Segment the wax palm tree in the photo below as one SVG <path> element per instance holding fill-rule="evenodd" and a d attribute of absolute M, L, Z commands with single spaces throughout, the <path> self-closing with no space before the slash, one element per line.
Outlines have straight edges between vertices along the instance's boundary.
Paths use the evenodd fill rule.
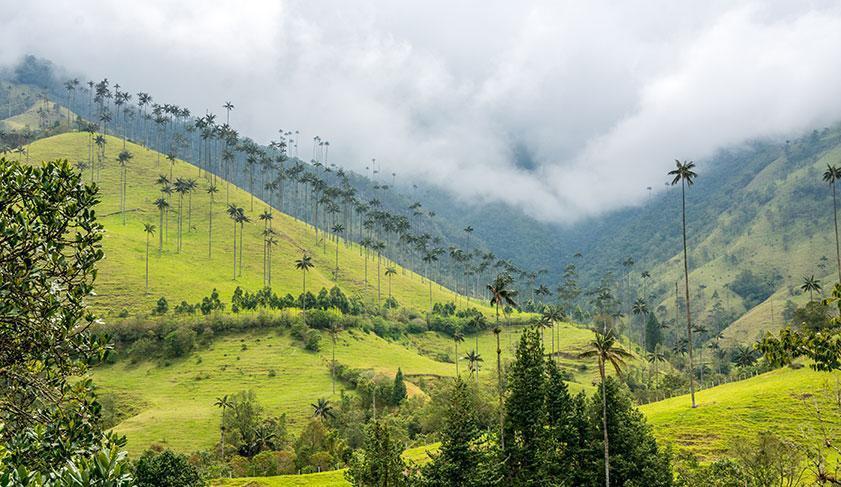
<path fill-rule="evenodd" d="M 333 407 L 327 399 L 321 398 L 315 403 L 311 404 L 311 406 L 313 409 L 313 414 L 312 416 L 322 421 L 324 421 L 330 418 L 334 418 Z"/>
<path fill-rule="evenodd" d="M 149 238 L 154 235 L 156 229 L 155 225 L 144 223 L 144 232 L 146 235 L 146 247 L 145 270 L 145 284 L 146 292 L 148 295 L 149 285 Z"/>
<path fill-rule="evenodd" d="M 647 350 L 646 345 L 645 329 L 645 325 L 647 317 L 649 310 L 647 303 L 644 298 L 637 298 L 632 306 L 632 312 L 633 314 L 641 317 L 641 342 L 643 351 Z"/>
<path fill-rule="evenodd" d="M 164 223 L 164 216 L 169 204 L 164 197 L 160 197 L 155 200 L 154 204 L 158 209 L 160 213 L 160 222 L 159 229 L 162 230 Z M 158 253 L 160 256 L 162 252 L 163 242 L 163 231 L 159 231 L 159 246 Z"/>
<path fill-rule="evenodd" d="M 295 268 L 301 270 L 303 274 L 303 294 L 306 294 L 306 277 L 308 270 L 314 267 L 311 256 L 305 253 L 302 256 L 302 258 L 295 261 Z"/>
<path fill-rule="evenodd" d="M 832 189 L 833 203 L 833 212 L 834 226 L 836 245 L 836 250 L 837 264 L 839 276 L 839 282 L 841 282 L 841 246 L 839 246 L 839 238 L 837 212 L 836 183 L 841 177 L 841 168 L 827 164 L 827 169 L 823 175 L 823 180 L 828 183 L 829 183 Z"/>
<path fill-rule="evenodd" d="M 496 326 L 499 327 L 499 317 L 500 305 L 504 310 L 507 306 L 516 307 L 517 305 L 514 299 L 517 295 L 517 291 L 510 288 L 513 281 L 509 274 L 498 274 L 496 278 L 490 283 L 486 287 L 490 294 L 490 304 L 495 307 L 496 313 Z M 510 329 L 509 331 L 509 347 L 510 345 Z"/>
<path fill-rule="evenodd" d="M 552 305 L 548 305 L 544 307 L 542 314 L 541 319 L 549 322 L 552 329 L 552 356 L 555 357 L 555 329 L 558 323 L 567 319 L 566 314 L 561 306 Z"/>
<path fill-rule="evenodd" d="M 338 223 L 332 226 L 331 231 L 334 233 L 336 246 L 335 251 L 335 280 L 338 281 L 339 271 L 339 236 L 344 233 L 345 229 L 344 225 Z"/>
<path fill-rule="evenodd" d="M 688 268 L 687 242 L 686 231 L 686 214 L 685 193 L 687 186 L 691 187 L 697 175 L 693 170 L 695 166 L 694 161 L 686 161 L 682 163 L 676 159 L 676 168 L 668 173 L 669 176 L 673 176 L 672 185 L 681 184 L 682 207 L 682 225 L 684 268 L 685 286 L 685 299 L 687 323 L 688 349 L 691 407 L 693 408 L 697 407 L 695 400 L 695 391 L 693 365 L 692 333 L 691 309 L 690 302 Z M 839 270 L 841 275 L 841 266 Z"/>
<path fill-rule="evenodd" d="M 381 298 L 381 258 L 382 252 L 385 248 L 385 243 L 381 241 L 377 241 L 371 244 L 371 249 L 377 251 L 377 305 L 379 305 Z"/>
<path fill-rule="evenodd" d="M 392 266 L 388 266 L 385 271 L 385 275 L 388 279 L 388 286 L 389 298 L 393 297 L 392 296 L 392 280 L 393 276 L 397 274 L 396 268 Z"/>
<path fill-rule="evenodd" d="M 225 453 L 224 449 L 225 445 L 225 432 L 224 417 L 226 409 L 233 406 L 233 404 L 230 400 L 228 395 L 224 395 L 217 398 L 214 405 L 222 410 L 222 417 L 223 419 L 220 423 L 220 432 L 221 436 L 220 445 L 221 457 L 224 461 Z"/>
<path fill-rule="evenodd" d="M 666 362 L 666 356 L 659 344 L 653 351 L 646 354 L 646 359 L 648 363 L 653 365 L 654 369 L 654 376 L 656 377 L 658 370 L 658 362 Z"/>
<path fill-rule="evenodd" d="M 480 354 L 476 350 L 472 350 L 466 354 L 464 358 L 468 363 L 471 378 L 473 378 L 478 384 L 478 376 L 480 365 L 483 360 Z"/>
<path fill-rule="evenodd" d="M 209 196 L 209 208 L 208 245 L 208 258 L 211 259 L 212 257 L 212 240 L 213 218 L 213 206 L 215 195 L 218 191 L 217 185 L 210 184 L 206 191 Z"/>
<path fill-rule="evenodd" d="M 805 292 L 809 292 L 810 296 L 809 302 L 813 302 L 813 293 L 822 291 L 821 281 L 818 278 L 817 280 L 813 274 L 809 276 L 803 276 L 803 283 L 800 289 Z"/>
<path fill-rule="evenodd" d="M 504 406 L 503 381 L 501 363 L 501 354 L 500 335 L 502 330 L 497 323 L 493 330 L 496 341 L 497 368 L 498 396 L 498 412 L 499 430 L 500 445 L 503 451 L 505 447 L 504 436 Z"/>
<path fill-rule="evenodd" d="M 239 240 L 240 238 L 239 255 L 239 270 L 238 275 L 242 277 L 242 272 L 243 266 L 242 262 L 243 258 L 244 248 L 243 235 L 244 237 L 244 224 L 251 223 L 251 219 L 245 215 L 243 208 L 239 207 L 238 210 L 239 216 L 238 214 L 237 222 L 240 226 L 240 233 Z"/>
<path fill-rule="evenodd" d="M 233 204 L 229 204 L 227 208 L 227 213 L 229 217 L 232 221 L 234 230 L 233 237 L 233 279 L 235 280 L 237 276 L 237 225 L 240 217 L 240 213 L 238 208 Z"/>
<path fill-rule="evenodd" d="M 188 185 L 186 180 L 178 177 L 174 185 L 174 189 L 178 196 L 178 208 L 177 239 L 177 252 L 180 253 L 182 249 L 183 235 L 183 204 L 184 196 L 188 190 Z"/>
<path fill-rule="evenodd" d="M 465 338 L 463 333 L 460 329 L 456 329 L 453 334 L 453 338 L 455 346 L 455 362 L 456 368 L 457 378 L 460 377 L 459 368 L 459 354 L 458 349 L 459 343 L 463 342 Z"/>
<path fill-rule="evenodd" d="M 129 151 L 124 150 L 119 153 L 117 158 L 120 168 L 120 199 L 123 224 L 124 226 L 126 223 L 126 193 L 127 179 L 126 168 L 133 156 Z"/>
<path fill-rule="evenodd" d="M 226 125 L 230 125 L 229 120 L 230 122 L 230 113 L 235 107 L 230 101 L 226 101 L 223 107 L 226 111 Z"/>
<path fill-rule="evenodd" d="M 595 331 L 595 336 L 586 350 L 579 354 L 579 358 L 595 358 L 598 364 L 602 389 L 602 401 L 604 449 L 605 473 L 605 485 L 610 486 L 609 459 L 609 437 L 607 425 L 606 371 L 607 364 L 611 364 L 619 376 L 625 364 L 625 359 L 632 357 L 632 354 L 623 349 L 617 340 L 611 328 L 604 334 Z"/>
<path fill-rule="evenodd" d="M 335 394 L 335 371 L 336 361 L 335 356 L 336 344 L 339 333 L 343 330 L 341 324 L 336 320 L 332 320 L 330 324 L 329 332 L 331 337 L 332 347 L 331 377 L 332 383 L 332 393 Z"/>

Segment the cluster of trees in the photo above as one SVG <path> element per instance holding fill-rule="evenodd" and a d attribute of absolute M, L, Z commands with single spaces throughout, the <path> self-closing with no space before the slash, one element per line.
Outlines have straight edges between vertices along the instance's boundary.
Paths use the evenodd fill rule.
<path fill-rule="evenodd" d="M 364 443 L 351 459 L 346 478 L 354 485 L 428 485 L 432 486 L 471 485 L 543 485 L 547 482 L 574 485 L 672 485 L 671 454 L 657 445 L 649 427 L 620 382 L 603 376 L 601 391 L 589 398 L 570 394 L 553 360 L 546 359 L 538 329 L 532 329 L 522 334 L 515 359 L 508 372 L 498 424 L 494 424 L 493 416 L 482 415 L 483 401 L 476 387 L 458 378 L 448 389 L 440 449 L 428 464 L 420 468 L 414 468 L 400 457 L 403 447 L 386 421 L 373 421 L 368 425 Z M 592 349 L 601 364 L 615 360 L 619 350 L 610 345 L 594 343 Z"/>

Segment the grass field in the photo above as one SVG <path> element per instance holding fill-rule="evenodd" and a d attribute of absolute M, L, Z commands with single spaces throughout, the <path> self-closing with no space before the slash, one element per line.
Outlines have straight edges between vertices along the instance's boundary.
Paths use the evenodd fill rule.
<path fill-rule="evenodd" d="M 323 335 L 321 352 L 307 352 L 287 334 L 279 334 L 275 331 L 262 330 L 258 332 L 229 335 L 215 339 L 208 348 L 197 351 L 187 358 L 165 365 L 159 362 L 142 362 L 133 366 L 127 359 L 95 370 L 94 379 L 103 392 L 113 393 L 120 403 L 137 413 L 120 423 L 114 430 L 127 436 L 129 453 L 136 454 L 153 444 L 161 444 L 184 453 L 212 447 L 218 438 L 219 410 L 212 405 L 218 396 L 252 389 L 271 415 L 286 413 L 291 431 L 298 432 L 311 415 L 310 404 L 323 397 L 337 400 L 344 386 L 337 384 L 337 395 L 332 396 L 329 365 L 332 349 L 329 335 Z M 410 393 L 418 393 L 417 382 L 420 376 L 455 376 L 455 364 L 436 360 L 429 349 L 455 358 L 453 341 L 435 332 L 414 336 L 401 343 L 385 340 L 355 328 L 339 335 L 336 350 L 336 361 L 354 368 L 368 369 L 392 377 L 399 366 L 407 377 Z M 592 332 L 562 324 L 559 349 L 566 354 L 561 360 L 575 375 L 575 381 L 569 384 L 572 390 L 591 389 L 596 372 L 591 363 L 581 372 L 578 367 L 586 363 L 571 359 L 590 337 Z M 480 351 L 486 361 L 479 378 L 487 384 L 495 384 L 495 341 L 492 332 L 479 333 Z M 474 342 L 475 336 L 468 336 L 458 352 L 461 357 Z M 503 346 L 503 361 L 512 358 L 512 350 Z M 461 360 L 461 372 L 467 375 L 467 364 Z M 521 329 L 514 326 L 511 336 L 517 336 Z"/>
<path fill-rule="evenodd" d="M 98 205 L 98 215 L 106 230 L 103 242 L 105 257 L 99 264 L 100 271 L 92 304 L 99 312 L 147 311 L 160 296 L 165 296 L 173 304 L 181 301 L 196 302 L 216 287 L 226 303 L 237 285 L 247 290 L 257 290 L 263 286 L 263 224 L 257 219 L 267 206 L 255 198 L 252 212 L 250 194 L 231 185 L 229 201 L 243 208 L 254 223 L 245 225 L 243 270 L 241 276 L 233 277 L 233 224 L 226 214 L 226 191 L 224 182 L 217 183 L 219 189 L 213 209 L 213 254 L 208 256 L 209 197 L 205 190 L 209 184 L 196 167 L 179 160 L 174 165 L 173 178 L 198 178 L 200 188 L 192 197 L 191 220 L 188 225 L 186 196 L 184 201 L 183 246 L 181 253 L 176 251 L 178 197 L 173 195 L 170 201 L 172 209 L 164 226 L 165 240 L 162 254 L 158 255 L 158 234 L 150 239 L 150 288 L 147 294 L 144 285 L 146 239 L 143 229 L 144 222 L 160 226 L 159 210 L 152 204 L 161 194 L 155 181 L 159 174 L 169 174 L 168 161 L 156 153 L 129 142 L 125 148 L 134 155 L 127 168 L 127 210 L 125 215 L 119 212 L 119 166 L 115 159 L 124 144 L 121 139 L 109 136 L 106 145 L 106 161 L 99 181 L 102 202 Z M 315 244 L 315 231 L 303 222 L 274 211 L 273 228 L 280 233 L 272 260 L 273 289 L 280 295 L 291 293 L 296 296 L 303 290 L 302 273 L 293 266 L 304 250 L 311 254 L 316 267 L 307 274 L 307 289 L 316 293 L 323 287 L 333 287 L 332 271 L 335 267 L 335 244 L 328 241 L 326 251 Z M 364 283 L 365 259 L 359 246 L 339 244 L 339 286 L 349 296 L 357 296 L 372 304 L 377 300 L 377 268 L 375 255 L 368 258 L 368 284 Z M 31 161 L 66 159 L 72 161 L 87 160 L 88 149 L 87 134 L 66 133 L 33 142 L 28 148 Z M 393 295 L 401 305 L 423 311 L 429 308 L 429 288 L 419 275 L 396 266 L 398 271 L 392 282 Z M 433 283 L 433 302 L 444 302 L 456 299 L 456 294 Z M 388 284 L 384 274 L 381 278 L 381 299 L 387 296 Z M 470 304 L 490 313 L 490 308 L 476 300 Z M 384 259 L 379 269 L 383 274 L 389 262 Z M 463 307 L 465 297 L 457 299 Z M 84 180 L 90 180 L 89 169 Z"/>
<path fill-rule="evenodd" d="M 755 442 L 757 433 L 767 431 L 791 438 L 798 438 L 802 429 L 816 426 L 814 407 L 815 400 L 822 407 L 825 417 L 836 432 L 841 423 L 841 411 L 836 403 L 835 395 L 839 390 L 838 382 L 841 378 L 841 372 L 828 373 L 817 372 L 805 367 L 800 369 L 783 368 L 742 381 L 726 384 L 697 392 L 696 397 L 700 407 L 691 410 L 689 395 L 676 397 L 640 407 L 653 427 L 658 440 L 671 443 L 677 448 L 690 450 L 705 460 L 711 460 L 720 456 L 736 441 L 743 439 Z"/>

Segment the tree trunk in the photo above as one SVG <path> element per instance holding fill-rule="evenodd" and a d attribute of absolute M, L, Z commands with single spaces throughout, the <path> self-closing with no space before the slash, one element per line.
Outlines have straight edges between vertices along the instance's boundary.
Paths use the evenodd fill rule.
<path fill-rule="evenodd" d="M 691 312 L 689 288 L 688 271 L 687 241 L 686 234 L 686 219 L 685 196 L 685 181 L 682 181 L 682 219 L 684 260 L 685 282 L 686 312 L 688 339 L 688 348 L 689 370 L 690 385 L 691 407 L 696 409 L 695 394 L 693 355 L 693 344 L 691 318 Z"/>
<path fill-rule="evenodd" d="M 841 284 L 841 248 L 839 244 L 838 221 L 837 216 L 836 191 L 835 184 L 834 181 L 832 185 L 833 195 L 834 224 L 835 231 L 836 247 L 836 252 L 837 262 L 839 277 L 839 281 Z"/>
<path fill-rule="evenodd" d="M 603 424 L 604 451 L 605 471 L 605 486 L 609 487 L 610 483 L 609 470 L 609 438 L 607 424 L 607 412 L 606 389 L 606 382 L 605 365 L 602 358 L 599 364 L 602 383 L 602 396 L 603 416 L 602 420 Z"/>

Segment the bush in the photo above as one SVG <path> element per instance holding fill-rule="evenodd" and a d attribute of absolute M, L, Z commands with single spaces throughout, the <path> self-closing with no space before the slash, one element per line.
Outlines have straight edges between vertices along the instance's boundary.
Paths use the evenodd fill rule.
<path fill-rule="evenodd" d="M 136 463 L 134 477 L 138 487 L 196 487 L 204 485 L 197 469 L 189 463 L 186 456 L 174 453 L 168 450 L 159 453 L 148 449 Z"/>
<path fill-rule="evenodd" d="M 165 297 L 161 296 L 158 300 L 155 307 L 152 311 L 152 315 L 162 315 L 168 313 L 168 303 Z"/>
<path fill-rule="evenodd" d="M 175 358 L 184 356 L 190 353 L 194 349 L 196 333 L 192 330 L 186 327 L 182 327 L 175 330 L 166 335 L 164 342 L 163 354 L 165 358 Z"/>

